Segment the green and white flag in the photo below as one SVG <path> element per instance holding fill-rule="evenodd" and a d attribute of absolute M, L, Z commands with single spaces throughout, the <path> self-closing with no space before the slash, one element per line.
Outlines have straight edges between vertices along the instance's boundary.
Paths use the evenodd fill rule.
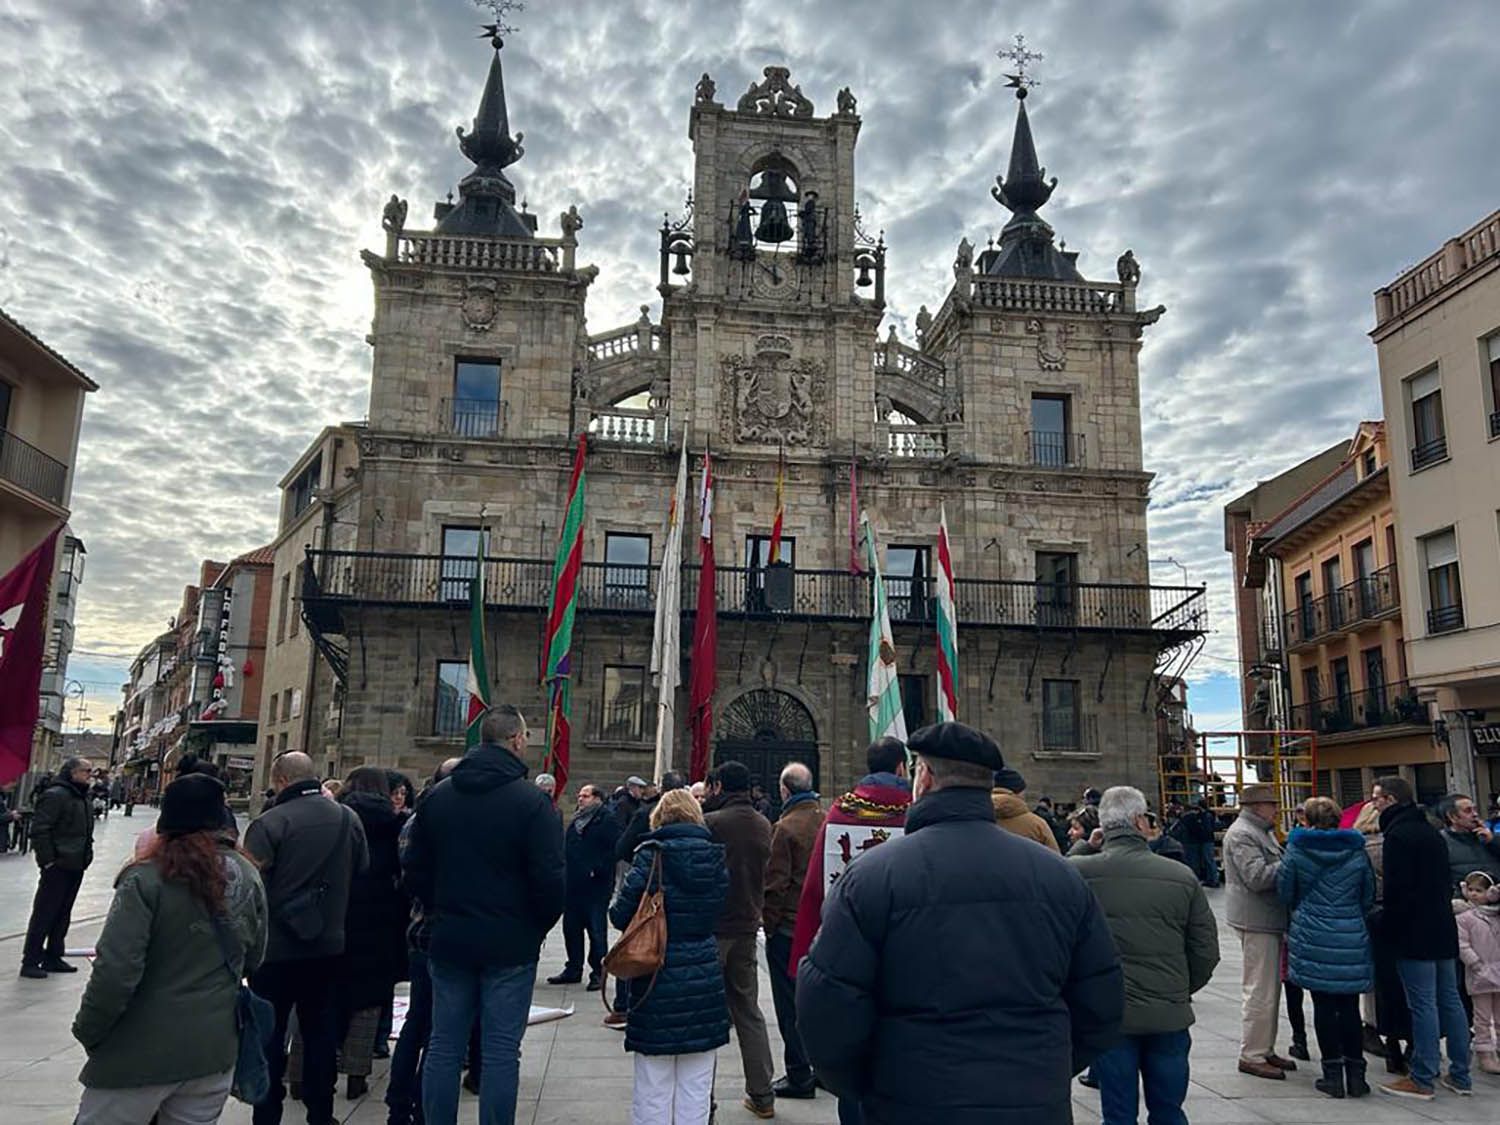
<path fill-rule="evenodd" d="M 872 576 L 873 602 L 868 656 L 867 704 L 869 719 L 869 736 L 871 742 L 886 736 L 896 737 L 904 743 L 907 737 L 899 685 L 897 658 L 889 616 L 885 588 L 874 533 L 867 513 L 861 512 L 861 522 L 869 570 Z"/>

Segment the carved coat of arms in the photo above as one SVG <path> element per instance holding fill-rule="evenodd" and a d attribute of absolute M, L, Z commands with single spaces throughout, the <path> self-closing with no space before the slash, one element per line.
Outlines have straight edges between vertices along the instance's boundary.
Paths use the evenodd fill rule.
<path fill-rule="evenodd" d="M 822 443 L 823 366 L 820 360 L 808 359 L 792 360 L 790 341 L 781 335 L 761 336 L 752 355 L 723 355 L 725 428 L 732 441 L 807 446 Z"/>
<path fill-rule="evenodd" d="M 484 331 L 490 328 L 496 316 L 498 309 L 497 295 L 492 285 L 469 283 L 466 288 L 461 301 L 460 311 L 466 325 L 473 331 Z"/>
<path fill-rule="evenodd" d="M 1069 324 L 1050 323 L 1034 318 L 1027 322 L 1027 332 L 1037 337 L 1037 360 L 1042 371 L 1060 371 L 1066 368 L 1068 340 L 1076 330 L 1076 326 Z"/>

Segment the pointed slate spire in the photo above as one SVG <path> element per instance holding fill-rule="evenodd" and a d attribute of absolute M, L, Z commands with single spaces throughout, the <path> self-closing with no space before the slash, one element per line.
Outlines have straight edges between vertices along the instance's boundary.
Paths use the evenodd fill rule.
<path fill-rule="evenodd" d="M 497 32 L 486 28 L 495 50 L 471 132 L 457 127 L 460 151 L 477 167 L 458 184 L 460 200 L 456 205 L 439 203 L 435 209 L 436 229 L 442 233 L 514 238 L 534 238 L 534 222 L 515 212 L 516 191 L 503 170 L 521 158 L 523 133 L 510 136 L 500 51 L 503 44 Z"/>
<path fill-rule="evenodd" d="M 1074 263 L 1077 255 L 1059 250 L 1053 243 L 1053 229 L 1035 213 L 1049 200 L 1058 182 L 1057 177 L 1046 180 L 1046 172 L 1039 162 L 1025 105 L 1027 90 L 1021 79 L 1013 76 L 1010 83 L 1016 90 L 1018 106 L 1013 140 L 1006 177 L 997 179 L 991 193 L 995 200 L 1012 212 L 1012 217 L 1001 232 L 999 248 L 983 262 L 984 272 L 990 275 L 1032 277 L 1059 280 L 1083 280 Z"/>

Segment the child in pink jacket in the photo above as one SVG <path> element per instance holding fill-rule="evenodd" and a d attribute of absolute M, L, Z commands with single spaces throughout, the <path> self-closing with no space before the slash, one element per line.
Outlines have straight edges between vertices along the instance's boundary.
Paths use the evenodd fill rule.
<path fill-rule="evenodd" d="M 1482 1071 L 1492 1074 L 1500 1073 L 1500 1058 L 1497 1054 L 1497 1027 L 1500 1023 L 1500 888 L 1485 872 L 1474 871 L 1464 879 L 1463 889 L 1470 908 L 1457 916 L 1460 958 L 1465 968 L 1467 989 L 1472 999 L 1474 1015 L 1472 1049 Z"/>

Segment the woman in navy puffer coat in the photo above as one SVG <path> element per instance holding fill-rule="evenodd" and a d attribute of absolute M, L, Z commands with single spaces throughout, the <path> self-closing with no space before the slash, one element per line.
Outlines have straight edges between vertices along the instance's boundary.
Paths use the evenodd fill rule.
<path fill-rule="evenodd" d="M 1288 979 L 1312 992 L 1316 1035 L 1322 1062 L 1323 1078 L 1314 1084 L 1321 1092 L 1336 1098 L 1351 1096 L 1367 1095 L 1358 995 L 1374 988 L 1374 964 L 1366 917 L 1374 903 L 1375 877 L 1359 831 L 1338 829 L 1340 808 L 1329 798 L 1314 797 L 1303 805 L 1309 827 L 1292 831 L 1278 871 L 1278 894 L 1292 911 L 1288 939 Z"/>
<path fill-rule="evenodd" d="M 611 921 L 622 930 L 629 924 L 646 889 L 659 854 L 667 924 L 665 961 L 653 984 L 650 976 L 631 981 L 625 1049 L 636 1054 L 632 1120 L 637 1125 L 701 1125 L 709 1119 L 716 1049 L 729 1041 L 729 1017 L 714 931 L 716 918 L 725 900 L 729 881 L 723 845 L 713 842 L 697 802 L 685 788 L 664 793 L 651 815 L 649 832 L 636 849 L 632 866 L 610 908 Z"/>

